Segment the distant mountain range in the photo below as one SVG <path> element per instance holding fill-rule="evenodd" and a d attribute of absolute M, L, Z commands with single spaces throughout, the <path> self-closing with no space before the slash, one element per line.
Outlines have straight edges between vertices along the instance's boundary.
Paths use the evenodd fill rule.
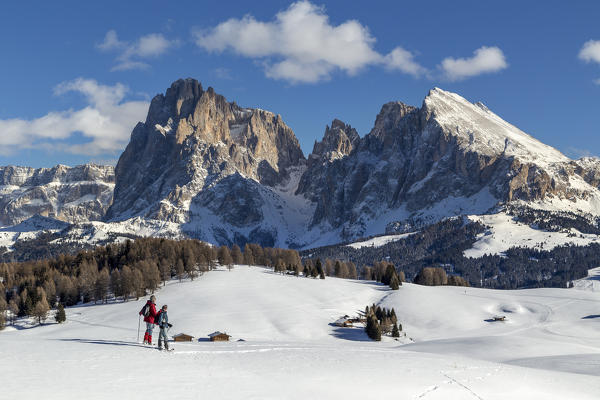
<path fill-rule="evenodd" d="M 0 168 L 0 244 L 8 248 L 23 235 L 11 227 L 37 215 L 67 222 L 67 227 L 48 226 L 62 240 L 90 243 L 136 236 L 192 237 L 218 244 L 255 242 L 265 246 L 309 248 L 345 242 L 372 235 L 411 232 L 451 216 L 506 214 L 508 210 L 538 210 L 571 214 L 595 224 L 600 212 L 600 160 L 593 158 L 573 160 L 509 124 L 480 103 L 471 103 L 458 95 L 434 87 L 418 108 L 394 101 L 383 105 L 371 132 L 361 138 L 353 127 L 337 119 L 327 126 L 322 140 L 315 143 L 312 153 L 305 157 L 295 136 L 280 116 L 265 110 L 241 107 L 192 79 L 181 79 L 152 100 L 145 122 L 138 123 L 116 167 L 92 165 L 38 169 L 8 166 Z M 33 226 L 43 230 L 39 218 Z"/>

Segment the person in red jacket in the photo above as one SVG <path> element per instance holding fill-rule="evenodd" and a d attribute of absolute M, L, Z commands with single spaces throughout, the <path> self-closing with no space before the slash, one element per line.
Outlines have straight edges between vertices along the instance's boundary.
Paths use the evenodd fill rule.
<path fill-rule="evenodd" d="M 144 337 L 144 344 L 152 344 L 152 333 L 156 316 L 157 314 L 155 302 L 156 298 L 153 294 L 146 303 L 149 307 L 149 311 L 148 315 L 144 317 L 144 322 L 146 322 L 146 331 Z"/>

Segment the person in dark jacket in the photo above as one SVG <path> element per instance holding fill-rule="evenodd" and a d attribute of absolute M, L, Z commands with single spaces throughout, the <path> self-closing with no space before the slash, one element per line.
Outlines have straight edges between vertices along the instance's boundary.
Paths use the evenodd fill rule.
<path fill-rule="evenodd" d="M 152 334 L 155 321 L 155 318 L 157 314 L 155 302 L 156 298 L 153 294 L 146 304 L 149 305 L 149 314 L 143 318 L 146 323 L 146 331 L 144 337 L 144 344 L 152 344 Z"/>
<path fill-rule="evenodd" d="M 158 314 L 156 322 L 160 329 L 158 343 L 158 349 L 161 350 L 163 349 L 162 343 L 164 340 L 164 349 L 169 350 L 167 334 L 167 330 L 172 326 L 168 321 L 167 309 L 167 305 L 163 305 L 161 309 Z"/>

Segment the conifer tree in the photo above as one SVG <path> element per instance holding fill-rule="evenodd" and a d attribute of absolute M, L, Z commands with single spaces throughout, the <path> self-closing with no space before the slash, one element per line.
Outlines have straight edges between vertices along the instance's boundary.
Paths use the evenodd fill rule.
<path fill-rule="evenodd" d="M 233 264 L 233 260 L 228 247 L 226 246 L 221 246 L 218 251 L 218 258 L 220 265 L 225 266 L 227 266 Z"/>
<path fill-rule="evenodd" d="M 21 292 L 20 297 L 18 316 L 22 317 L 27 315 L 31 315 L 33 311 L 33 303 L 30 295 L 29 294 L 28 290 L 26 288 Z"/>
<path fill-rule="evenodd" d="M 165 258 L 160 260 L 158 266 L 161 280 L 164 286 L 169 279 L 171 278 L 172 266 L 172 265 L 168 259 Z"/>
<path fill-rule="evenodd" d="M 0 281 L 0 312 L 6 310 L 8 305 L 7 304 L 5 294 L 5 290 L 4 286 Z"/>
<path fill-rule="evenodd" d="M 237 244 L 234 244 L 231 249 L 231 255 L 234 264 L 243 264 L 244 262 L 244 258 L 240 248 Z"/>
<path fill-rule="evenodd" d="M 372 314 L 370 314 L 367 318 L 366 332 L 367 334 L 372 340 L 379 341 L 381 340 L 381 329 L 376 317 Z"/>
<path fill-rule="evenodd" d="M 396 338 L 400 337 L 399 329 L 397 324 L 395 323 L 393 324 L 392 333 L 392 337 Z"/>
<path fill-rule="evenodd" d="M 30 315 L 38 319 L 38 323 L 40 324 L 47 318 L 47 314 L 50 308 L 47 300 L 45 292 L 40 286 L 37 291 L 37 296 L 39 299 L 34 306 Z"/>
<path fill-rule="evenodd" d="M 5 316 L 8 305 L 5 298 L 5 291 L 3 286 L 1 282 L 0 284 L 0 330 L 4 329 L 4 328 L 6 324 L 6 316 Z"/>
<path fill-rule="evenodd" d="M 405 274 L 404 271 L 399 271 L 398 273 L 398 277 L 401 283 L 404 282 L 406 282 Z"/>
<path fill-rule="evenodd" d="M 131 268 L 126 264 L 122 269 L 120 274 L 121 276 L 121 287 L 124 301 L 128 300 L 132 293 L 135 293 L 136 286 L 134 281 L 134 277 Z"/>
<path fill-rule="evenodd" d="M 398 274 L 393 274 L 390 281 L 389 285 L 392 290 L 398 290 L 401 283 L 397 275 Z"/>
<path fill-rule="evenodd" d="M 146 293 L 145 286 L 144 278 L 142 272 L 138 269 L 133 269 L 131 272 L 133 287 L 133 292 L 136 296 L 136 300 L 139 300 L 139 298 L 145 296 Z"/>
<path fill-rule="evenodd" d="M 105 303 L 108 296 L 108 290 L 110 283 L 110 276 L 108 270 L 108 268 L 104 267 L 97 276 L 94 289 L 94 297 L 95 301 L 98 300 Z"/>
<path fill-rule="evenodd" d="M 311 277 L 313 278 L 317 278 L 319 275 L 318 269 L 315 267 L 314 266 L 311 270 Z"/>
<path fill-rule="evenodd" d="M 243 256 L 244 258 L 244 263 L 247 265 L 255 265 L 255 261 L 252 249 L 250 244 L 246 243 L 244 250 Z"/>
<path fill-rule="evenodd" d="M 113 270 L 111 274 L 110 275 L 110 286 L 114 296 L 117 298 L 121 296 L 124 296 L 124 292 L 122 283 L 121 274 L 119 270 L 117 269 L 118 270 Z"/>
<path fill-rule="evenodd" d="M 385 268 L 385 271 L 383 276 L 381 280 L 382 283 L 386 285 L 390 285 L 391 280 L 393 276 L 397 274 L 395 269 L 393 265 L 391 264 L 387 264 Z"/>
<path fill-rule="evenodd" d="M 46 297 L 51 308 L 53 306 L 56 301 L 56 287 L 54 282 L 51 278 L 44 283 L 43 287 L 46 293 Z"/>
<path fill-rule="evenodd" d="M 328 258 L 325 261 L 325 272 L 327 276 L 335 276 L 335 272 L 334 261 Z"/>
<path fill-rule="evenodd" d="M 57 311 L 55 317 L 56 322 L 60 324 L 61 323 L 65 321 L 66 321 L 66 315 L 64 307 L 62 304 L 63 303 L 59 303 L 57 307 Z"/>
<path fill-rule="evenodd" d="M 183 261 L 179 258 L 176 263 L 176 265 L 175 269 L 176 275 L 180 282 L 182 281 L 185 270 L 183 263 Z"/>

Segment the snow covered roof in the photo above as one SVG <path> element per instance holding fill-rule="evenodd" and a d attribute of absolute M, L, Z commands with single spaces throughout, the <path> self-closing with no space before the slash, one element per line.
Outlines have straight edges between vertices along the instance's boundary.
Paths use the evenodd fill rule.
<path fill-rule="evenodd" d="M 182 336 L 193 338 L 193 336 L 188 334 L 183 333 L 179 333 L 179 334 L 173 336 L 174 338 L 179 337 L 184 337 Z"/>
<path fill-rule="evenodd" d="M 219 331 L 215 331 L 217 332 L 214 332 L 208 335 L 209 337 L 213 337 L 221 335 L 231 336 Z"/>

